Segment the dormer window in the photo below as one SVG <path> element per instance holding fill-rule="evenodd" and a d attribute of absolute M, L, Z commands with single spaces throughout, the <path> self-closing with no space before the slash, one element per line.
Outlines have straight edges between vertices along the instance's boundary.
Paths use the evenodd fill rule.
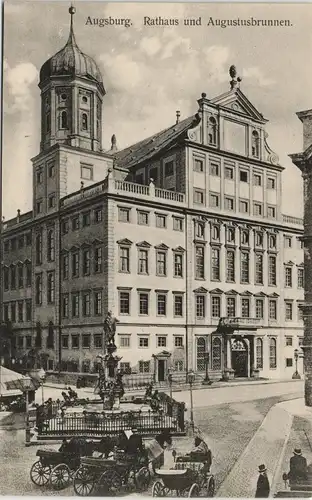
<path fill-rule="evenodd" d="M 217 143 L 217 123 L 215 118 L 214 117 L 210 117 L 208 121 L 208 139 L 209 145 L 216 145 Z"/>
<path fill-rule="evenodd" d="M 63 129 L 67 129 L 68 127 L 67 113 L 66 111 L 62 111 L 60 117 L 60 128 Z"/>
<path fill-rule="evenodd" d="M 252 134 L 252 156 L 255 158 L 259 158 L 260 156 L 260 141 L 259 134 L 257 131 L 253 131 Z"/>
<path fill-rule="evenodd" d="M 83 131 L 87 131 L 88 129 L 88 117 L 86 113 L 82 113 L 82 116 L 81 127 Z"/>

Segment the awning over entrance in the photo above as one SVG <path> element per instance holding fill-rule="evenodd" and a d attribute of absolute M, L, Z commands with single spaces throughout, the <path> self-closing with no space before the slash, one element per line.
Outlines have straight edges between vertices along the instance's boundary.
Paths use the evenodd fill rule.
<path fill-rule="evenodd" d="M 0 366 L 0 397 L 20 396 L 23 392 L 23 384 L 22 380 L 25 379 L 25 376 L 19 373 L 13 371 L 5 367 Z M 39 387 L 35 382 L 31 382 L 33 386 L 31 390 L 35 390 Z"/>

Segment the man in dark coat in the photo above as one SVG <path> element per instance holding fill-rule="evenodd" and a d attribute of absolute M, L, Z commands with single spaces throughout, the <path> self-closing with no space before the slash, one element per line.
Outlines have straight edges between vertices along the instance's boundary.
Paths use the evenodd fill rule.
<path fill-rule="evenodd" d="M 266 466 L 263 464 L 258 467 L 259 473 L 259 475 L 257 483 L 257 487 L 255 497 L 258 498 L 265 498 L 269 497 L 270 489 L 270 487 L 267 475 L 267 471 Z"/>
<path fill-rule="evenodd" d="M 307 462 L 306 458 L 302 456 L 301 449 L 297 448 L 293 450 L 294 456 L 290 458 L 290 468 L 288 476 L 290 483 L 294 483 L 303 482 L 307 480 Z"/>

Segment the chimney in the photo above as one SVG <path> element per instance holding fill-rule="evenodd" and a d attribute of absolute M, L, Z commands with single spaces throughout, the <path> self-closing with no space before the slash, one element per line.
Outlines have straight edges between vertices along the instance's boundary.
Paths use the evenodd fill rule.
<path fill-rule="evenodd" d="M 176 123 L 177 125 L 180 121 L 180 118 L 181 114 L 179 110 L 177 110 L 176 113 Z"/>
<path fill-rule="evenodd" d="M 303 125 L 303 151 L 305 151 L 312 143 L 312 109 L 304 111 L 303 111 L 296 113 Z"/>

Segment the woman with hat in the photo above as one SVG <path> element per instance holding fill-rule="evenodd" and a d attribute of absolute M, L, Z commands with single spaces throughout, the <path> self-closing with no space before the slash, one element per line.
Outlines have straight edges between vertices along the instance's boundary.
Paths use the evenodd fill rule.
<path fill-rule="evenodd" d="M 257 483 L 257 487 L 255 497 L 261 498 L 265 498 L 269 497 L 270 489 L 269 481 L 267 475 L 267 470 L 266 465 L 262 464 L 258 466 L 259 475 Z"/>
<path fill-rule="evenodd" d="M 300 448 L 295 448 L 293 454 L 294 452 L 294 456 L 290 458 L 290 470 L 288 476 L 290 483 L 299 482 L 303 482 L 307 480 L 307 462 L 306 458 L 302 456 L 302 452 Z"/>

